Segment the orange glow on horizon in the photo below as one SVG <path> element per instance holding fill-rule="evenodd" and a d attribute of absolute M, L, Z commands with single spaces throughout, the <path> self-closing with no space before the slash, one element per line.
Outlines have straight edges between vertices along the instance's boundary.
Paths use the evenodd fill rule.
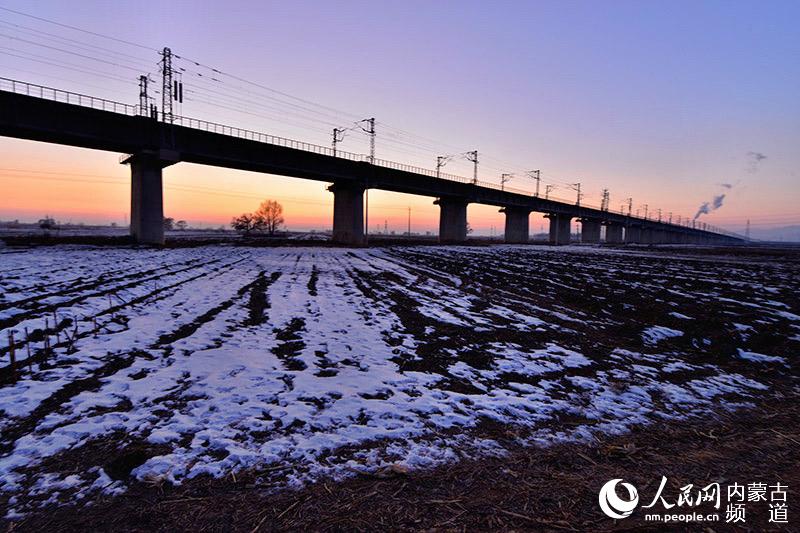
<path fill-rule="evenodd" d="M 118 162 L 119 154 L 11 139 L 0 139 L 0 219 L 32 222 L 49 215 L 62 222 L 127 225 L 130 208 L 130 186 L 129 169 Z M 228 227 L 232 218 L 242 213 L 254 211 L 264 199 L 275 199 L 283 205 L 286 225 L 291 231 L 328 230 L 332 225 L 333 195 L 326 190 L 327 183 L 182 163 L 164 169 L 164 215 L 197 227 Z M 389 230 L 400 234 L 408 229 L 408 208 L 411 207 L 411 228 L 414 233 L 438 232 L 439 208 L 433 204 L 433 198 L 374 190 L 369 191 L 369 232 Z M 727 208 L 702 219 L 707 222 L 723 221 L 743 226 L 746 219 L 772 216 L 760 204 L 757 191 L 751 191 L 742 209 Z M 495 206 L 469 204 L 468 221 L 476 234 L 503 233 L 504 217 Z M 668 210 L 664 207 L 672 205 L 674 215 L 691 216 L 696 208 L 695 203 L 675 191 L 670 198 L 661 194 L 662 214 L 666 220 Z M 547 231 L 549 224 L 540 213 L 532 213 L 530 221 L 530 234 Z M 619 199 L 611 203 L 612 210 L 619 211 Z M 770 222 L 780 225 L 783 220 L 770 218 Z"/>

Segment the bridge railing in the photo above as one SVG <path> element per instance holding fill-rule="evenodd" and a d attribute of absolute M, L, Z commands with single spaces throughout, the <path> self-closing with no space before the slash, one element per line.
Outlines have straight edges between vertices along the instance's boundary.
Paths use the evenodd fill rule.
<path fill-rule="evenodd" d="M 367 155 L 338 150 L 334 152 L 332 148 L 255 131 L 189 117 L 174 115 L 171 123 L 182 126 L 244 139 L 306 151 L 322 155 L 333 156 L 354 161 L 364 162 L 368 160 Z"/>
<path fill-rule="evenodd" d="M 77 105 L 90 108 L 133 116 L 138 114 L 138 106 L 127 104 L 105 99 L 63 90 L 0 77 L 0 90 L 65 103 Z"/>

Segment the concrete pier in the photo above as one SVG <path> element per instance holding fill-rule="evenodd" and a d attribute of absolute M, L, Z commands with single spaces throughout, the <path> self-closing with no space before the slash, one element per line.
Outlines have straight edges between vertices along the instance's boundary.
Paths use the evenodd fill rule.
<path fill-rule="evenodd" d="M 136 243 L 155 245 L 164 245 L 163 181 L 162 169 L 176 162 L 162 159 L 155 154 L 148 153 L 132 154 L 124 159 L 120 163 L 129 165 L 131 170 L 131 205 L 130 234 Z"/>
<path fill-rule="evenodd" d="M 571 237 L 571 216 L 563 214 L 549 214 L 544 216 L 550 219 L 549 242 L 556 245 L 569 244 Z"/>
<path fill-rule="evenodd" d="M 335 183 L 327 188 L 334 194 L 333 231 L 333 241 L 342 244 L 359 246 L 364 244 L 364 196 L 365 186 L 351 183 Z"/>
<path fill-rule="evenodd" d="M 667 238 L 666 231 L 659 229 L 653 230 L 652 234 L 651 243 L 654 244 L 664 244 L 668 243 Z"/>
<path fill-rule="evenodd" d="M 641 227 L 633 225 L 627 225 L 625 233 L 625 242 L 628 244 L 637 244 L 641 242 Z"/>
<path fill-rule="evenodd" d="M 601 224 L 600 220 L 583 218 L 579 220 L 581 223 L 581 243 L 599 243 L 601 235 Z"/>
<path fill-rule="evenodd" d="M 529 219 L 530 211 L 526 209 L 508 207 L 504 207 L 499 211 L 505 213 L 505 225 L 504 238 L 506 243 L 521 244 L 529 243 Z"/>
<path fill-rule="evenodd" d="M 433 203 L 440 206 L 439 243 L 462 243 L 466 241 L 467 233 L 467 208 L 468 202 L 462 198 L 453 198 L 441 197 Z"/>
<path fill-rule="evenodd" d="M 620 244 L 624 243 L 623 236 L 623 226 L 620 224 L 608 224 L 606 227 L 606 233 L 605 242 L 609 244 Z"/>

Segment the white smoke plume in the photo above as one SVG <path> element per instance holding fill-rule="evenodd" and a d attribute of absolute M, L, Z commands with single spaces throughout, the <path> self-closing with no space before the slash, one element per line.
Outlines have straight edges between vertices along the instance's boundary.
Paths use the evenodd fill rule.
<path fill-rule="evenodd" d="M 724 193 L 714 196 L 711 202 L 705 202 L 699 207 L 697 212 L 694 217 L 694 220 L 697 220 L 702 214 L 707 214 L 720 208 L 723 204 L 726 195 Z M 728 183 L 723 185 L 729 185 Z"/>
<path fill-rule="evenodd" d="M 693 219 L 696 220 L 702 215 L 706 215 L 722 207 L 724 201 L 727 193 L 723 192 L 713 197 L 712 201 L 703 202 L 699 207 Z M 747 171 L 752 174 L 757 172 L 760 166 L 761 162 L 768 158 L 766 155 L 760 152 L 751 151 L 747 153 Z M 741 179 L 733 183 L 718 183 L 718 186 L 725 190 L 730 190 L 740 183 Z"/>

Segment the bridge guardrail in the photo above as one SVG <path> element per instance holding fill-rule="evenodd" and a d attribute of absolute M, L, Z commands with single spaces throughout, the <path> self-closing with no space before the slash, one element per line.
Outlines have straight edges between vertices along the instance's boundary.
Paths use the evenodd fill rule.
<path fill-rule="evenodd" d="M 194 118 L 177 115 L 173 115 L 171 123 L 191 128 L 269 144 L 287 147 L 324 155 L 335 156 L 332 148 L 255 131 Z M 356 161 L 363 162 L 368 160 L 367 155 L 336 150 L 335 157 Z"/>
<path fill-rule="evenodd" d="M 0 90 L 65 103 L 77 105 L 90 108 L 133 116 L 138 114 L 138 106 L 123 103 L 73 92 L 28 83 L 6 78 L 0 77 Z"/>
<path fill-rule="evenodd" d="M 172 115 L 171 123 L 191 128 L 305 151 L 360 162 L 369 162 L 369 155 L 353 153 L 301 141 L 189 117 Z M 131 116 L 149 116 L 148 110 L 140 109 L 140 105 L 133 105 L 16 80 L 0 76 L 0 91 L 4 91 Z M 373 164 L 384 167 L 434 177 L 438 174 L 433 170 L 382 159 L 374 159 Z M 741 235 L 707 224 L 699 225 L 689 224 L 688 219 L 685 225 L 671 224 L 676 226 L 711 232 L 741 238 Z M 479 180 L 475 185 L 533 197 L 532 192 Z M 473 183 L 472 179 L 453 174 L 440 172 L 437 177 L 463 183 Z M 571 200 L 549 196 L 549 200 L 570 204 Z M 631 220 L 656 222 L 649 218 L 629 216 Z M 598 206 L 582 203 L 580 206 L 599 210 Z"/>

